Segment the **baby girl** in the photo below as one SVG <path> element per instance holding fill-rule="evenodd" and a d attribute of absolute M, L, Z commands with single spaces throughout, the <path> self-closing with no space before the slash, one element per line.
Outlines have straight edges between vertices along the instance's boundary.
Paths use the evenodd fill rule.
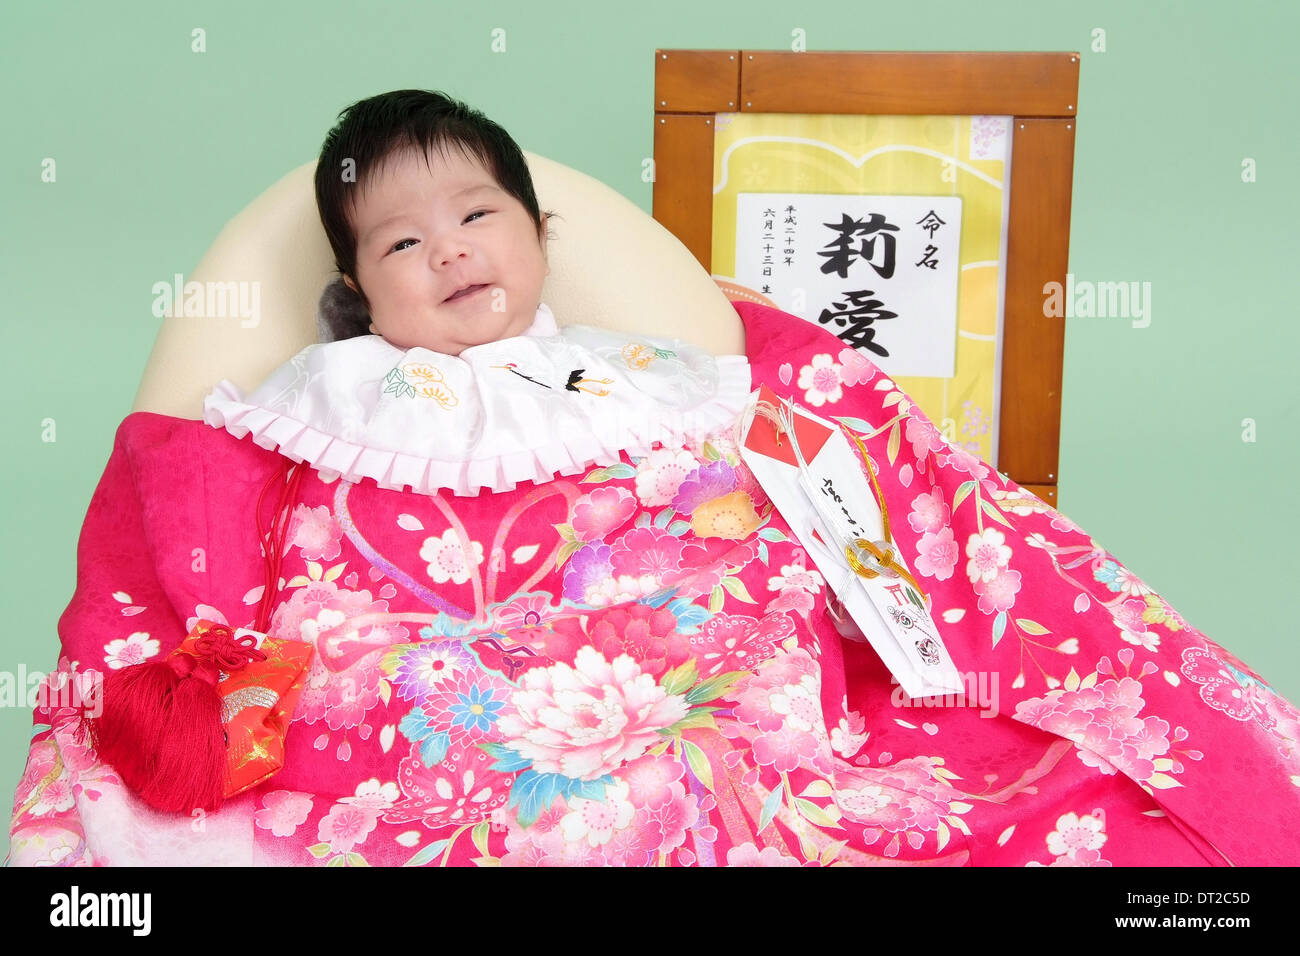
<path fill-rule="evenodd" d="M 572 326 L 561 331 L 541 296 L 548 266 L 546 229 L 523 152 L 504 130 L 485 116 L 435 92 L 398 91 L 355 103 L 327 137 L 316 171 L 316 202 L 341 275 L 321 299 L 322 337 L 334 340 L 307 348 L 246 397 L 226 381 L 205 402 L 206 421 L 308 461 L 325 477 L 372 478 L 383 487 L 472 494 L 513 489 L 520 480 L 542 482 L 593 463 L 613 464 L 621 451 L 644 456 L 655 445 L 694 441 L 733 421 L 749 394 L 749 366 L 744 355 L 715 357 L 689 344 Z"/>
<path fill-rule="evenodd" d="M 368 327 L 335 330 L 338 339 L 371 331 L 401 348 L 421 347 L 454 356 L 469 347 L 525 333 L 535 320 L 548 267 L 546 255 L 546 218 L 540 214 L 525 156 L 504 129 L 474 110 L 434 93 L 401 90 L 359 102 L 344 112 L 342 121 L 327 136 L 316 171 L 316 195 L 321 218 L 346 286 L 357 294 L 369 317 Z"/>

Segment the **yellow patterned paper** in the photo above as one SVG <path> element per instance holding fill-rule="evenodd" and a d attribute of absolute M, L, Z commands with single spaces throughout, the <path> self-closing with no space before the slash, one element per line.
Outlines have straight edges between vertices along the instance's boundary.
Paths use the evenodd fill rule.
<path fill-rule="evenodd" d="M 716 115 L 712 262 L 716 280 L 736 281 L 737 194 L 754 192 L 871 195 L 961 196 L 962 212 L 957 307 L 956 374 L 951 378 L 895 376 L 894 380 L 917 401 L 950 442 L 996 463 L 998 382 L 1000 378 L 1005 218 L 1009 181 L 1011 117 L 772 114 L 731 113 Z M 777 300 L 777 307 L 815 321 L 813 309 L 798 311 Z"/>

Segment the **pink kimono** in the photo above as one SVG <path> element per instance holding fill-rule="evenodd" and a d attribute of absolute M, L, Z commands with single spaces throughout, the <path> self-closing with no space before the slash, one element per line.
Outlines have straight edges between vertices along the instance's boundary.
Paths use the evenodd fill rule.
<path fill-rule="evenodd" d="M 304 470 L 288 523 L 268 634 L 313 645 L 316 650 L 288 730 L 283 770 L 209 814 L 163 814 L 140 802 L 76 735 L 77 709 L 42 706 L 11 819 L 11 865 L 114 865 L 176 862 L 295 865 L 1235 865 L 1300 863 L 1300 726 L 1296 709 L 1239 660 L 1203 635 L 1083 530 L 968 451 L 954 447 L 875 365 L 817 326 L 775 310 L 740 302 L 753 380 L 859 433 L 875 466 L 894 534 L 957 669 L 974 677 L 966 701 L 907 699 L 871 646 L 843 637 L 828 612 L 826 575 L 812 563 L 722 427 L 710 439 L 475 497 L 393 490 Z M 252 502 L 283 470 L 279 453 L 200 422 L 136 412 L 124 420 L 80 537 L 77 592 L 60 620 L 61 671 L 114 670 L 168 654 L 199 619 L 250 627 L 265 574 Z"/>

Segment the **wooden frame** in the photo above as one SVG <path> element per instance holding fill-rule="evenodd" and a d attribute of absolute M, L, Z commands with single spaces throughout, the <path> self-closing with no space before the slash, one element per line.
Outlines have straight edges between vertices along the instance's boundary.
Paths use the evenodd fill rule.
<path fill-rule="evenodd" d="M 1045 283 L 1066 281 L 1080 56 L 1077 52 L 805 52 L 656 49 L 653 216 L 680 239 L 711 274 L 714 114 L 727 112 L 952 115 L 1005 115 L 1014 117 L 1005 289 L 998 458 L 998 469 L 1054 507 L 1058 507 L 1060 420 L 1065 318 L 1045 316 Z"/>

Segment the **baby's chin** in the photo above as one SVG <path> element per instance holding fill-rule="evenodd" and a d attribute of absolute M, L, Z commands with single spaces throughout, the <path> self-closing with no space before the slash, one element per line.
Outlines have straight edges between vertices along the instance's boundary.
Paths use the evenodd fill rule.
<path fill-rule="evenodd" d="M 490 330 L 484 329 L 482 335 L 467 335 L 457 336 L 454 340 L 443 338 L 427 338 L 404 345 L 386 338 L 389 343 L 399 348 L 409 349 L 419 347 L 435 352 L 452 356 L 458 356 L 464 351 L 469 348 L 523 335 L 531 323 L 523 323 L 521 328 L 518 321 L 505 327 Z"/>

